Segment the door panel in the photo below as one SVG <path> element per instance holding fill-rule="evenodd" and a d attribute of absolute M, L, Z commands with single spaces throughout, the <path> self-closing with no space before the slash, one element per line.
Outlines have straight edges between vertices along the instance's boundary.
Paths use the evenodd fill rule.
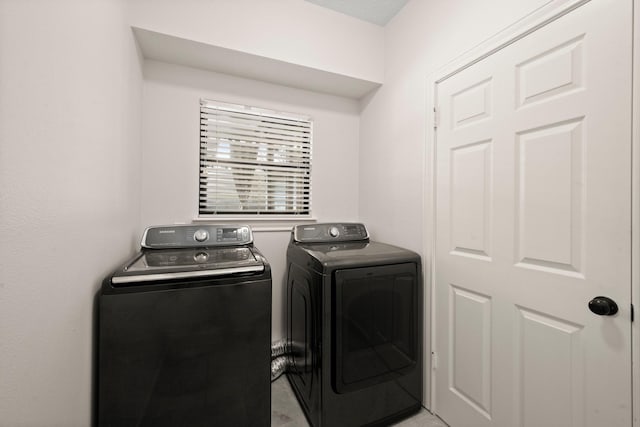
<path fill-rule="evenodd" d="M 582 276 L 583 240 L 583 218 L 585 170 L 583 166 L 584 124 L 584 116 L 575 119 L 521 132 L 516 135 L 516 216 L 516 265 L 525 268 L 541 268 L 554 273 L 572 272 Z"/>
<path fill-rule="evenodd" d="M 449 381 L 451 385 L 451 391 L 485 417 L 490 417 L 491 405 L 491 330 L 492 302 L 490 297 L 451 285 L 450 290 L 451 335 L 449 339 L 452 346 L 450 351 L 453 356 Z"/>
<path fill-rule="evenodd" d="M 584 362 L 582 358 L 583 326 L 579 325 L 541 313 L 518 307 L 516 342 L 516 361 L 515 396 L 518 402 L 520 420 L 518 425 L 531 426 L 584 426 L 584 413 L 583 403 L 585 399 L 584 380 Z"/>
<path fill-rule="evenodd" d="M 492 144 L 491 140 L 477 142 L 452 149 L 451 168 L 451 195 L 452 199 L 451 214 L 451 236 L 452 248 L 457 255 L 490 258 L 491 212 L 491 152 Z"/>
<path fill-rule="evenodd" d="M 437 95 L 440 122 L 436 134 L 436 173 L 435 346 L 438 356 L 434 409 L 451 426 L 529 426 L 631 426 L 630 267 L 631 215 L 631 0 L 600 0 L 587 3 L 437 84 Z M 607 295 L 616 301 L 621 311 L 614 316 L 597 316 L 589 311 L 587 303 L 597 295 Z"/>
<path fill-rule="evenodd" d="M 334 326 L 333 347 L 335 351 L 332 367 L 333 387 L 337 393 L 352 392 L 385 381 L 395 379 L 416 367 L 418 351 L 417 345 L 418 313 L 417 309 L 418 285 L 416 264 L 410 263 L 336 270 L 333 294 L 335 319 Z"/>

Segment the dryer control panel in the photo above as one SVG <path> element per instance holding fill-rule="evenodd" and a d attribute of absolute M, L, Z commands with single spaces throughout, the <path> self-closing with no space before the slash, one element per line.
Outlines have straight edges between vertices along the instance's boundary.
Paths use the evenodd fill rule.
<path fill-rule="evenodd" d="M 295 226 L 292 232 L 294 241 L 304 243 L 318 243 L 343 241 L 368 241 L 369 237 L 368 232 L 363 224 L 359 223 L 318 223 L 320 224 L 302 225 Z"/>

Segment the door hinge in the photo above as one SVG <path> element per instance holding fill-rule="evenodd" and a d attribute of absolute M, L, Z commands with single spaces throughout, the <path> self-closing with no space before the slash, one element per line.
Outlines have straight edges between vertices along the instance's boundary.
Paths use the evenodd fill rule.
<path fill-rule="evenodd" d="M 437 353 L 433 352 L 431 354 L 431 364 L 432 370 L 436 370 L 438 366 L 438 360 Z"/>
<path fill-rule="evenodd" d="M 631 308 L 630 312 L 631 316 L 631 322 L 635 321 L 634 320 L 635 315 L 634 310 L 634 306 L 635 305 L 631 304 Z"/>
<path fill-rule="evenodd" d="M 439 113 L 438 109 L 434 107 L 433 109 L 434 115 L 434 129 L 437 129 L 439 126 L 440 116 L 439 118 Z"/>

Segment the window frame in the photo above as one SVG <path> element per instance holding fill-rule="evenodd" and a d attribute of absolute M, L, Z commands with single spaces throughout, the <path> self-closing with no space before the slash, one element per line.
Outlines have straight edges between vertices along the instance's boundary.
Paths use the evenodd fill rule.
<path fill-rule="evenodd" d="M 197 217 L 194 221 L 231 221 L 281 223 L 285 224 L 310 222 L 315 221 L 312 216 L 312 197 L 313 133 L 314 123 L 312 117 L 303 114 L 286 112 L 254 106 L 200 98 L 200 110 L 198 153 L 198 188 Z M 285 203 L 300 203 L 304 208 L 293 209 L 289 212 L 280 212 L 275 209 L 253 209 L 244 213 L 240 210 L 215 212 L 214 210 L 208 211 L 203 207 L 207 194 L 203 192 L 203 187 L 207 187 L 207 180 L 202 176 L 208 167 L 205 163 L 211 163 L 213 159 L 202 157 L 208 146 L 207 139 L 206 121 L 214 117 L 216 113 L 207 113 L 205 109 L 211 111 L 218 110 L 232 115 L 245 114 L 255 119 L 256 131 L 260 131 L 261 123 L 260 117 L 286 121 L 288 120 L 307 124 L 301 127 L 301 134 L 307 135 L 307 140 L 301 140 L 298 146 L 283 138 L 284 143 L 262 141 L 260 146 L 269 151 L 282 151 L 282 147 L 288 144 L 295 147 L 285 158 L 284 163 L 291 161 L 291 153 L 300 156 L 301 165 L 297 167 L 286 167 L 280 169 L 285 176 L 288 169 L 293 177 L 298 173 L 301 189 L 293 188 L 291 198 L 285 198 Z M 237 164 L 242 163 L 244 167 L 261 164 L 266 166 L 274 164 L 264 160 L 258 163 L 258 153 L 255 158 L 246 162 L 236 159 L 230 159 L 229 163 Z M 273 203 L 273 192 L 266 190 L 265 195 L 265 203 Z M 236 140 L 230 138 L 230 145 L 248 143 L 240 138 Z M 228 167 L 227 173 L 237 173 L 238 169 Z M 250 144 L 255 145 L 254 137 L 249 136 Z M 271 162 L 274 156 L 269 155 Z M 259 149 L 256 144 L 256 153 Z M 217 145 L 217 142 L 209 145 Z"/>

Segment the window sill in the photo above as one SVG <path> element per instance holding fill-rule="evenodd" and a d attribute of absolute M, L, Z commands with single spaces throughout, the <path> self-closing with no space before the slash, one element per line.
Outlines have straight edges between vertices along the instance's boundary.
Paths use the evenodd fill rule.
<path fill-rule="evenodd" d="M 253 232 L 268 232 L 291 231 L 292 227 L 297 225 L 308 224 L 317 222 L 317 219 L 312 217 L 268 217 L 270 218 L 256 217 L 228 216 L 213 216 L 209 217 L 198 217 L 192 220 L 193 223 L 211 224 L 240 224 L 250 226 Z"/>

